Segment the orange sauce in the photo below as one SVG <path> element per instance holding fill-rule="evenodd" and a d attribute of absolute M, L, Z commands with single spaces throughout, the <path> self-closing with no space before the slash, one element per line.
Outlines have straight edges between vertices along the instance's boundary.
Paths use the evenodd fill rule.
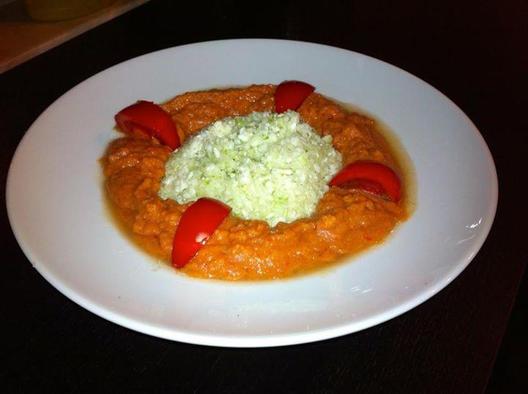
<path fill-rule="evenodd" d="M 315 214 L 288 224 L 281 223 L 271 228 L 265 221 L 244 220 L 231 215 L 222 224 L 199 252 L 182 270 L 191 276 L 229 280 L 254 280 L 284 278 L 327 267 L 346 256 L 358 253 L 383 241 L 399 223 L 407 218 L 412 209 L 408 190 L 409 176 L 405 171 L 407 167 L 396 153 L 375 120 L 345 107 L 321 95 L 314 93 L 308 97 L 298 111 L 303 119 L 322 135 L 332 135 L 334 147 L 341 152 L 344 165 L 357 160 L 370 160 L 383 163 L 395 169 L 404 181 L 404 198 L 397 203 L 357 190 L 331 188 L 319 202 Z M 170 149 L 152 140 L 129 137 L 124 137 L 111 142 L 101 161 L 105 177 L 105 190 L 112 213 L 121 227 L 143 250 L 164 261 L 170 261 L 173 236 L 181 216 L 188 205 L 180 205 L 170 200 L 161 200 L 157 195 Z M 185 93 L 162 105 L 171 115 L 182 135 L 187 137 L 213 122 L 228 116 L 245 115 L 255 111 L 272 111 L 274 103 L 273 98 L 275 85 L 254 85 L 248 87 Z"/>

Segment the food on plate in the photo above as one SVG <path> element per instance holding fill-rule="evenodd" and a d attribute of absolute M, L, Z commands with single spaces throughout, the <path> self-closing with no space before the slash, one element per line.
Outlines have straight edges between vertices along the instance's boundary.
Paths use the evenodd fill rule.
<path fill-rule="evenodd" d="M 274 94 L 275 108 L 275 112 L 280 113 L 290 110 L 297 110 L 304 101 L 315 89 L 312 85 L 299 81 L 285 81 L 280 84 L 277 87 Z"/>
<path fill-rule="evenodd" d="M 136 103 L 125 108 L 115 115 L 115 119 L 118 126 L 121 131 L 139 137 L 152 137 L 156 138 L 162 143 L 173 149 L 177 149 L 180 145 L 180 139 L 175 126 L 170 116 L 159 106 L 151 102 L 141 100 Z"/>
<path fill-rule="evenodd" d="M 112 212 L 121 226 L 144 250 L 192 276 L 228 280 L 253 280 L 283 278 L 320 269 L 383 241 L 399 223 L 408 217 L 408 195 L 404 172 L 393 150 L 384 138 L 373 119 L 353 111 L 315 92 L 313 86 L 299 81 L 287 81 L 279 85 L 253 85 L 248 87 L 191 92 L 180 95 L 161 105 L 141 101 L 119 112 L 116 118 L 118 127 L 126 135 L 111 142 L 102 160 L 105 177 L 105 189 Z"/>
<path fill-rule="evenodd" d="M 172 257 L 172 262 L 175 267 L 180 268 L 186 265 L 206 243 L 209 238 L 231 211 L 230 207 L 217 200 L 202 197 L 188 207 L 183 213 L 181 217 L 173 240 Z"/>
<path fill-rule="evenodd" d="M 159 196 L 163 199 L 171 198 L 181 205 L 203 197 L 211 197 L 222 201 L 231 207 L 234 215 L 243 219 L 264 220 L 272 227 L 281 222 L 288 223 L 313 214 L 319 200 L 329 188 L 328 182 L 341 167 L 341 155 L 333 148 L 330 136 L 321 137 L 306 123 L 301 120 L 298 112 L 288 111 L 281 114 L 269 112 L 254 112 L 248 115 L 224 118 L 213 123 L 188 139 L 182 147 L 172 153 L 165 166 L 165 175 L 161 182 Z"/>
<path fill-rule="evenodd" d="M 401 183 L 396 173 L 389 167 L 380 163 L 364 161 L 357 161 L 347 165 L 342 169 L 330 180 L 329 185 L 342 187 L 347 186 L 360 188 L 381 196 L 385 195 L 393 201 L 398 202 L 401 197 Z"/>

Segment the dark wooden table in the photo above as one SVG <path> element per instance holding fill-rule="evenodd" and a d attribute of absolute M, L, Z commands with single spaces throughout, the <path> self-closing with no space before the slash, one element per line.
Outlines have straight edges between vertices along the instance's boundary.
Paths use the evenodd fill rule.
<path fill-rule="evenodd" d="M 273 392 L 400 392 L 409 393 L 484 392 L 513 307 L 528 255 L 524 224 L 527 218 L 522 187 L 526 180 L 528 61 L 528 3 L 524 1 L 489 1 L 387 2 L 367 0 L 333 2 L 311 6 L 304 2 L 266 2 L 256 6 L 248 2 L 185 2 L 153 1 L 32 60 L 0 76 L 0 134 L 1 196 L 4 200 L 7 170 L 16 146 L 34 119 L 60 95 L 91 75 L 124 60 L 162 48 L 206 40 L 241 37 L 283 38 L 318 42 L 362 52 L 399 66 L 437 87 L 462 108 L 480 129 L 496 160 L 500 185 L 499 206 L 495 223 L 486 243 L 469 267 L 451 285 L 430 300 L 406 314 L 368 330 L 324 342 L 280 348 L 260 349 L 235 349 L 195 346 L 158 339 L 125 329 L 89 313 L 60 294 L 35 271 L 14 240 L 4 207 L 1 211 L 2 258 L 0 280 L 2 331 L 0 351 L 0 392 L 219 392 L 234 393 Z"/>

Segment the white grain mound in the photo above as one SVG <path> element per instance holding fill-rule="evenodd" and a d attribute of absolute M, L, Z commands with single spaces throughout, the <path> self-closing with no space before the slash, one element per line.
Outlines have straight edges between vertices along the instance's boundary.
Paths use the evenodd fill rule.
<path fill-rule="evenodd" d="M 319 200 L 328 189 L 327 183 L 341 166 L 341 155 L 332 146 L 331 136 L 320 137 L 308 124 L 301 121 L 298 112 L 288 111 L 281 114 L 266 112 L 256 112 L 246 116 L 231 117 L 215 122 L 188 139 L 182 147 L 173 153 L 166 164 L 166 170 L 158 195 L 163 199 L 172 199 L 181 204 L 193 201 L 201 197 L 215 198 L 231 206 L 233 214 L 245 219 L 255 219 L 264 220 L 271 226 L 309 216 L 313 213 Z"/>

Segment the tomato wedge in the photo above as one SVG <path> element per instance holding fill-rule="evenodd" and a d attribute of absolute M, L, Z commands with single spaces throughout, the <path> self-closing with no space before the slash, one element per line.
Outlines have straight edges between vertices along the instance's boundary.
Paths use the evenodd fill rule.
<path fill-rule="evenodd" d="M 174 150 L 178 148 L 181 144 L 179 136 L 176 127 L 169 114 L 158 105 L 151 102 L 142 100 L 123 109 L 115 115 L 115 120 L 120 130 L 128 134 L 132 134 L 138 129 L 149 136 L 157 139 L 163 144 L 168 146 Z"/>
<path fill-rule="evenodd" d="M 223 203 L 217 200 L 209 198 L 200 198 L 188 207 L 182 215 L 173 240 L 172 259 L 173 266 L 180 268 L 186 265 L 204 245 L 217 228 L 230 213 L 231 208 Z"/>
<path fill-rule="evenodd" d="M 275 99 L 275 109 L 278 114 L 289 110 L 297 110 L 308 96 L 315 90 L 314 86 L 304 82 L 298 81 L 285 81 L 277 86 L 274 97 Z"/>
<path fill-rule="evenodd" d="M 401 197 L 401 183 L 396 173 L 389 167 L 380 163 L 364 161 L 357 161 L 346 166 L 333 177 L 329 183 L 330 186 L 341 186 L 357 188 L 379 195 L 385 195 L 391 200 L 395 202 L 399 201 Z"/>

